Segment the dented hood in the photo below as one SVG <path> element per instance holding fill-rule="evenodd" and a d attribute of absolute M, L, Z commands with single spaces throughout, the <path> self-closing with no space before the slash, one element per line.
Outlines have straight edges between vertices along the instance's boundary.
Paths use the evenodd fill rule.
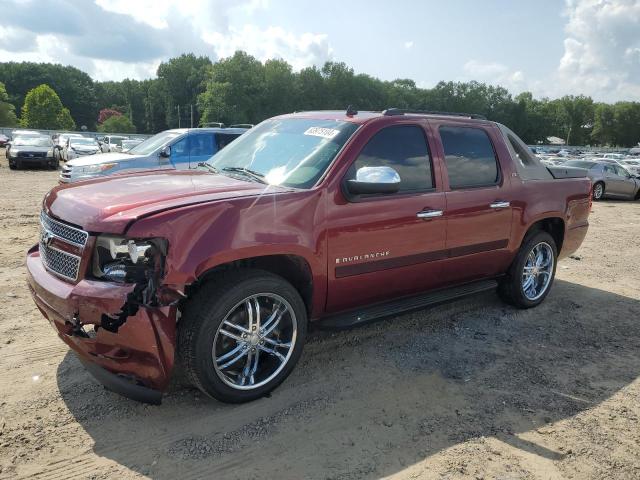
<path fill-rule="evenodd" d="M 232 178 L 224 175 L 200 171 L 161 170 L 157 171 L 107 177 L 81 182 L 61 185 L 51 190 L 44 198 L 44 208 L 51 216 L 76 225 L 90 232 L 123 234 L 132 221 L 156 212 L 198 203 L 287 191 L 285 188 Z"/>

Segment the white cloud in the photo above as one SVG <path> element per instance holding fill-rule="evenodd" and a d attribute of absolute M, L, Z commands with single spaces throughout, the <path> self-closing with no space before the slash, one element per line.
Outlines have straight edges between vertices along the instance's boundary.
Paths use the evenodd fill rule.
<path fill-rule="evenodd" d="M 279 27 L 269 27 L 265 29 L 261 29 L 253 25 L 246 25 L 240 29 L 231 26 L 227 35 L 215 32 L 204 35 L 205 40 L 212 45 L 219 57 L 226 57 L 231 55 L 237 50 L 244 50 L 262 61 L 273 58 L 282 58 L 291 64 L 295 71 L 308 66 L 321 64 L 330 59 L 333 54 L 326 35 L 320 34 L 304 33 L 298 36 Z"/>
<path fill-rule="evenodd" d="M 557 88 L 566 92 L 582 93 L 590 95 L 599 100 L 613 101 L 621 99 L 640 100 L 640 0 L 567 0 L 566 12 L 567 22 L 565 27 L 564 54 L 559 63 L 558 70 Z"/>
<path fill-rule="evenodd" d="M 99 0 L 92 2 L 83 0 L 13 0 L 3 11 L 3 21 L 0 27 L 0 56 L 3 60 L 51 62 L 73 65 L 84 70 L 97 79 L 147 78 L 153 76 L 160 62 L 178 54 L 192 52 L 198 55 L 206 55 L 215 60 L 220 56 L 230 55 L 237 49 L 242 49 L 262 60 L 269 58 L 283 58 L 297 69 L 314 64 L 320 64 L 331 57 L 331 49 L 326 35 L 308 32 L 295 34 L 277 26 L 261 29 L 254 25 L 230 25 L 230 18 L 235 11 L 244 17 L 259 10 L 268 8 L 268 0 Z M 65 20 L 51 22 L 52 17 Z"/>
<path fill-rule="evenodd" d="M 505 65 L 495 62 L 483 62 L 476 60 L 470 60 L 464 64 L 465 80 L 475 80 L 495 85 L 500 85 L 508 89 L 513 93 L 518 93 L 524 90 L 528 87 L 525 77 L 522 71 L 518 70 L 514 70 Z"/>
<path fill-rule="evenodd" d="M 406 41 L 404 44 L 404 48 L 406 49 L 410 49 L 414 46 L 414 42 L 412 41 Z"/>

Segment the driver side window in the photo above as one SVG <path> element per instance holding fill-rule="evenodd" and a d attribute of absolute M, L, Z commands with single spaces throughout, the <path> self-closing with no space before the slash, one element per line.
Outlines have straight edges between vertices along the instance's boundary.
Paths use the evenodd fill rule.
<path fill-rule="evenodd" d="M 178 141 L 174 143 L 171 147 L 171 160 L 174 162 L 189 162 L 188 136 L 186 136 Z"/>
<path fill-rule="evenodd" d="M 432 173 L 431 160 L 424 132 L 421 127 L 412 125 L 386 127 L 374 135 L 364 147 L 357 158 L 351 166 L 347 174 L 346 179 L 355 179 L 357 170 L 363 167 L 378 167 L 385 166 L 394 169 L 399 175 L 401 180 L 399 192 L 423 191 L 434 187 Z"/>

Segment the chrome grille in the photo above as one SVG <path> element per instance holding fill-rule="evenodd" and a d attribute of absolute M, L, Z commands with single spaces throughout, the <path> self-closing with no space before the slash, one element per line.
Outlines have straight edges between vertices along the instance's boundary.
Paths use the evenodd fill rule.
<path fill-rule="evenodd" d="M 62 241 L 80 248 L 84 248 L 88 239 L 88 233 L 84 231 L 55 220 L 51 218 L 43 211 L 41 214 L 41 232 L 39 246 L 40 253 L 44 266 L 53 273 L 71 281 L 75 281 L 78 276 L 81 261 L 81 257 L 61 250 L 50 245 L 52 238 L 56 238 Z"/>
<path fill-rule="evenodd" d="M 60 172 L 59 177 L 60 182 L 64 183 L 69 182 L 71 181 L 71 177 L 72 169 L 71 167 L 65 164 L 62 168 Z"/>
<path fill-rule="evenodd" d="M 57 221 L 52 219 L 43 211 L 41 214 L 41 227 L 56 236 L 68 242 L 78 246 L 84 247 L 88 238 L 88 233 L 84 231 Z"/>
<path fill-rule="evenodd" d="M 40 242 L 40 254 L 45 267 L 56 274 L 72 281 L 76 280 L 78 275 L 81 258 L 77 256 L 69 254 L 60 250 L 46 246 L 44 243 Z"/>

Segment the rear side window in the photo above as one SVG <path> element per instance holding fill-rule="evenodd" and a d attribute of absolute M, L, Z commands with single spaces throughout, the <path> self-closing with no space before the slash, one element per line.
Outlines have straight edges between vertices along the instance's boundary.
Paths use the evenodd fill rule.
<path fill-rule="evenodd" d="M 240 136 L 240 134 L 218 134 L 216 135 L 217 139 L 218 149 L 220 150 L 227 146 L 229 144 L 234 140 Z"/>
<path fill-rule="evenodd" d="M 348 179 L 355 179 L 357 170 L 363 167 L 374 167 L 385 166 L 393 168 L 400 176 L 401 182 L 399 191 L 404 192 L 424 190 L 434 187 L 432 175 L 431 161 L 423 129 L 417 126 L 395 126 L 385 128 L 373 136 L 365 146 L 351 167 L 347 175 Z"/>
<path fill-rule="evenodd" d="M 481 129 L 470 127 L 452 127 L 444 126 L 439 129 L 444 151 L 446 164 L 451 188 L 473 187 L 495 185 L 499 179 L 499 173 L 497 161 L 492 144 L 486 132 Z"/>

